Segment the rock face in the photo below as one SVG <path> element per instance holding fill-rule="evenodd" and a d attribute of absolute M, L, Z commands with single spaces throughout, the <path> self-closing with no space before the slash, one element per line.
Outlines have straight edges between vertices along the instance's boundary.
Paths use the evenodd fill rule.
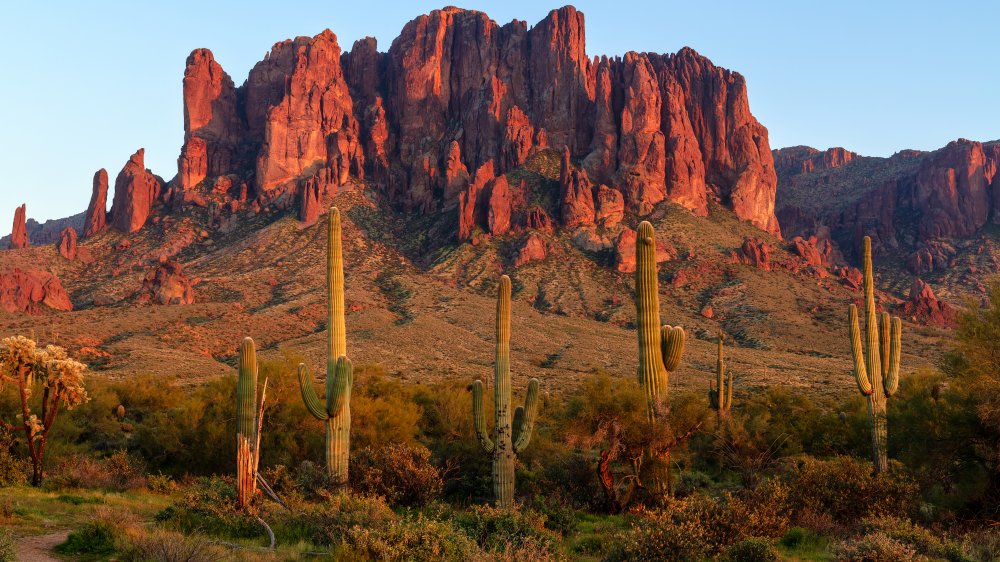
<path fill-rule="evenodd" d="M 15 210 L 12 233 L 11 234 L 9 244 L 10 249 L 19 249 L 26 248 L 29 244 L 28 236 L 26 226 L 26 205 L 22 205 Z"/>
<path fill-rule="evenodd" d="M 732 257 L 734 262 L 753 266 L 761 269 L 768 270 L 772 270 L 772 264 L 770 259 L 772 252 L 772 248 L 765 242 L 756 238 L 745 238 L 738 253 L 734 251 Z"/>
<path fill-rule="evenodd" d="M 944 326 L 954 325 L 956 310 L 948 304 L 938 300 L 930 286 L 918 277 L 911 287 L 907 301 L 903 305 L 903 312 L 912 319 L 923 323 Z"/>
<path fill-rule="evenodd" d="M 934 246 L 944 240 L 970 237 L 989 222 L 1000 219 L 1000 176 L 996 173 L 1000 158 L 1000 142 L 983 143 L 959 139 L 934 152 L 903 151 L 888 158 L 861 157 L 845 151 L 821 153 L 804 147 L 775 151 L 781 182 L 777 204 L 785 234 L 807 236 L 825 231 L 845 249 L 857 250 L 864 236 L 871 236 L 875 249 L 901 250 L 910 259 L 912 272 L 927 272 L 947 262 L 936 259 L 941 255 Z"/>
<path fill-rule="evenodd" d="M 165 260 L 149 271 L 145 276 L 142 287 L 136 300 L 141 303 L 151 303 L 163 305 L 182 305 L 193 304 L 195 300 L 194 290 L 191 282 L 183 272 L 181 265 L 175 261 Z"/>
<path fill-rule="evenodd" d="M 407 23 L 385 53 L 379 53 L 375 39 L 363 38 L 344 53 L 332 31 L 277 42 L 238 88 L 207 49 L 196 49 L 187 59 L 183 78 L 184 134 L 176 180 L 164 187 L 143 169 L 141 150 L 117 179 L 110 224 L 127 233 L 142 228 L 156 199 L 238 210 L 236 194 L 212 188 L 222 176 L 234 186 L 250 185 L 250 197 L 262 208 L 277 200 L 281 209 L 292 207 L 296 197 L 303 201 L 321 200 L 354 179 L 366 181 L 383 201 L 406 213 L 427 214 L 460 207 L 459 239 L 468 239 L 474 226 L 489 231 L 528 228 L 539 216 L 519 185 L 510 184 L 510 226 L 496 229 L 488 225 L 492 193 L 480 193 L 487 185 L 475 185 L 472 171 L 491 164 L 494 177 L 505 175 L 544 149 L 568 154 L 571 161 L 556 201 L 547 200 L 542 211 L 570 229 L 600 221 L 611 228 L 624 213 L 647 214 L 661 201 L 673 201 L 702 216 L 708 212 L 707 200 L 718 199 L 740 218 L 774 234 L 780 233 L 773 208 L 777 179 L 765 129 L 750 113 L 744 77 L 716 66 L 690 48 L 668 55 L 630 52 L 621 58 L 587 56 L 583 14 L 570 6 L 552 11 L 533 27 L 520 20 L 500 25 L 481 12 L 449 7 L 419 17 Z M 83 236 L 91 236 L 102 228 L 98 177 Z M 300 213 L 310 217 L 312 211 L 300 205 Z"/>
<path fill-rule="evenodd" d="M 58 251 L 63 257 L 71 261 L 76 259 L 78 254 L 77 239 L 77 235 L 76 230 L 70 227 L 63 230 L 60 235 L 60 240 L 57 246 Z"/>
<path fill-rule="evenodd" d="M 86 212 L 83 231 L 83 237 L 87 238 L 103 231 L 107 224 L 106 216 L 107 206 L 108 182 L 108 176 L 106 170 L 102 168 L 94 174 L 92 196 Z"/>
<path fill-rule="evenodd" d="M 181 190 L 189 190 L 209 176 L 219 176 L 234 168 L 239 142 L 244 134 L 238 110 L 237 92 L 232 80 L 215 60 L 212 52 L 207 49 L 196 49 L 187 58 L 183 84 L 185 142 L 178 160 L 178 170 Z"/>
<path fill-rule="evenodd" d="M 118 175 L 115 184 L 115 193 L 111 211 L 111 225 L 123 233 L 132 233 L 137 231 L 145 225 L 153 206 L 160 194 L 161 181 L 144 167 L 144 149 L 140 148 L 129 160 Z"/>
<path fill-rule="evenodd" d="M 543 238 L 537 234 L 531 233 L 518 250 L 514 262 L 514 266 L 519 267 L 535 261 L 539 261 L 544 260 L 547 254 L 545 242 Z"/>
<path fill-rule="evenodd" d="M 832 251 L 832 244 L 828 239 L 818 240 L 816 236 L 811 236 L 807 239 L 800 236 L 796 236 L 790 242 L 794 253 L 801 257 L 805 264 L 817 267 L 829 265 Z"/>
<path fill-rule="evenodd" d="M 72 311 L 72 304 L 67 293 L 56 276 L 44 271 L 26 271 L 16 268 L 12 271 L 4 273 L 0 272 L 0 308 L 12 313 L 21 313 L 36 314 L 41 312 L 43 306 L 60 311 Z"/>

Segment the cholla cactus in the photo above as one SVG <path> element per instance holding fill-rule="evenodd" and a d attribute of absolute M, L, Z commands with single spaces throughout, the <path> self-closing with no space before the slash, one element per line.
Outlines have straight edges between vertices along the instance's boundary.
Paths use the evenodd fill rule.
<path fill-rule="evenodd" d="M 32 485 L 40 485 L 44 475 L 43 468 L 44 453 L 48 434 L 53 427 L 60 406 L 69 410 L 89 400 L 83 381 L 86 368 L 84 364 L 69 358 L 63 348 L 50 345 L 40 350 L 34 340 L 21 336 L 0 339 L 0 392 L 9 384 L 13 384 L 19 393 L 21 406 L 20 421 L 10 422 L 0 419 L 0 427 L 11 432 L 24 432 L 33 467 Z M 41 416 L 32 413 L 29 400 L 36 384 L 43 388 Z"/>
<path fill-rule="evenodd" d="M 863 350 L 857 307 L 853 303 L 849 309 L 849 318 L 855 379 L 862 395 L 868 398 L 868 408 L 871 426 L 872 455 L 876 473 L 888 469 L 887 446 L 887 399 L 895 393 L 898 387 L 899 377 L 901 334 L 901 321 L 898 317 L 890 318 L 888 313 L 881 313 L 881 338 L 876 317 L 870 238 L 866 236 L 863 242 L 863 261 L 867 356 Z"/>
<path fill-rule="evenodd" d="M 312 380 L 304 363 L 299 366 L 298 377 L 303 400 L 310 413 L 326 424 L 326 457 L 328 474 L 334 484 L 344 487 L 348 482 L 351 415 L 350 403 L 353 380 L 353 368 L 351 362 L 346 356 L 346 327 L 344 315 L 344 278 L 341 239 L 341 227 L 339 210 L 333 206 L 328 213 L 328 252 L 327 274 L 328 304 L 326 401 L 322 403 L 318 398 L 312 384 Z"/>
<path fill-rule="evenodd" d="M 717 383 L 712 385 L 708 393 L 710 404 L 712 408 L 716 410 L 719 418 L 723 418 L 728 417 L 732 403 L 732 391 L 733 385 L 731 369 L 728 374 L 728 384 L 726 380 L 726 372 L 724 358 L 724 342 L 725 336 L 720 332 L 718 338 L 718 353 L 716 375 Z"/>
<path fill-rule="evenodd" d="M 515 465 L 515 456 L 526 448 L 530 440 L 538 409 L 538 379 L 532 378 L 529 382 L 525 404 L 511 412 L 511 387 L 509 358 L 511 282 L 507 275 L 501 277 L 497 301 L 495 365 L 494 370 L 494 391 L 495 423 L 492 440 L 487 433 L 483 401 L 483 382 L 478 380 L 471 384 L 474 425 L 478 441 L 483 450 L 492 455 L 493 464 L 492 471 L 495 501 L 499 507 L 507 509 L 513 506 Z"/>

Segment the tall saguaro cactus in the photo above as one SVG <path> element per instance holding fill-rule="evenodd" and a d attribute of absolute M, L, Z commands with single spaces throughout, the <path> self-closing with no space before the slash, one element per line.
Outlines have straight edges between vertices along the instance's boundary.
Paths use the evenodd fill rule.
<path fill-rule="evenodd" d="M 328 214 L 327 291 L 329 311 L 327 329 L 328 348 L 327 355 L 326 398 L 325 404 L 317 397 L 311 378 L 305 365 L 299 364 L 298 377 L 302 398 L 310 413 L 326 424 L 326 460 L 328 474 L 334 484 L 342 486 L 348 483 L 349 450 L 351 419 L 350 403 L 353 380 L 353 369 L 351 361 L 346 357 L 346 328 L 344 314 L 344 281 L 340 215 L 337 207 L 332 207 Z"/>
<path fill-rule="evenodd" d="M 724 342 L 725 336 L 720 332 L 718 338 L 718 354 L 716 374 L 717 381 L 710 389 L 708 394 L 711 407 L 715 409 L 720 419 L 728 417 L 732 403 L 732 390 L 733 386 L 732 375 L 732 371 L 728 371 L 728 383 L 726 380 L 726 372 L 724 358 Z"/>
<path fill-rule="evenodd" d="M 647 416 L 651 422 L 655 420 L 658 408 L 667 396 L 670 372 L 676 370 L 680 363 L 684 348 L 685 336 L 683 328 L 660 324 L 657 269 L 656 263 L 655 232 L 650 222 L 643 221 L 638 228 L 636 246 L 636 292 L 635 299 L 637 314 L 639 357 L 638 377 L 645 391 L 647 400 Z"/>
<path fill-rule="evenodd" d="M 510 508 L 513 504 L 514 490 L 515 456 L 526 448 L 530 440 L 538 409 L 538 379 L 532 378 L 529 382 L 525 403 L 511 412 L 510 345 L 510 318 L 511 284 L 509 277 L 505 275 L 501 278 L 497 302 L 496 327 L 496 346 L 494 372 L 494 389 L 495 423 L 492 439 L 486 432 L 483 402 L 483 382 L 478 380 L 471 384 L 474 427 L 478 441 L 483 450 L 492 455 L 492 472 L 495 501 L 500 508 Z"/>
<path fill-rule="evenodd" d="M 879 330 L 875 301 L 870 238 L 866 236 L 863 242 L 863 261 L 867 355 L 863 348 L 857 306 L 852 304 L 849 310 L 849 318 L 855 379 L 862 395 L 868 397 L 868 409 L 871 427 L 872 455 L 876 473 L 888 469 L 887 446 L 887 399 L 895 393 L 898 387 L 899 377 L 901 334 L 901 320 L 886 313 L 881 313 L 881 335 Z"/>
<path fill-rule="evenodd" d="M 236 397 L 237 465 L 237 507 L 243 509 L 249 505 L 257 490 L 257 475 L 259 460 L 260 435 L 267 381 L 265 380 L 258 407 L 257 400 L 257 383 L 258 369 L 254 341 L 248 337 L 243 340 L 240 351 Z"/>

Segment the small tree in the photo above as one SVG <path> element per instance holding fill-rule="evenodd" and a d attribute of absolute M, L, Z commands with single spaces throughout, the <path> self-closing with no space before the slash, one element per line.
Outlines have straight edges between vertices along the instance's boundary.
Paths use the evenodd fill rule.
<path fill-rule="evenodd" d="M 24 432 L 33 467 L 32 484 L 36 486 L 40 485 L 43 477 L 43 461 L 47 436 L 54 424 L 60 405 L 70 409 L 85 402 L 89 399 L 83 385 L 83 374 L 86 369 L 84 364 L 69 358 L 63 348 L 50 345 L 40 350 L 34 341 L 21 335 L 0 340 L 0 392 L 9 384 L 16 386 L 20 399 L 21 411 L 13 423 L 0 418 L 0 427 L 11 432 Z M 32 391 L 38 386 L 42 387 L 40 416 L 32 413 L 31 403 Z"/>

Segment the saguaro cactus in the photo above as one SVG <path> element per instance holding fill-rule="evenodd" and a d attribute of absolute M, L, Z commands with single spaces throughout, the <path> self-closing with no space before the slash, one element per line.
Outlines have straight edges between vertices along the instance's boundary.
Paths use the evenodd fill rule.
<path fill-rule="evenodd" d="M 680 363 L 684 348 L 685 336 L 682 327 L 660 326 L 658 284 L 655 254 L 655 231 L 649 222 L 643 221 L 637 230 L 636 255 L 636 293 L 635 300 L 637 312 L 639 354 L 638 378 L 645 391 L 647 400 L 647 415 L 651 422 L 655 420 L 658 408 L 666 398 L 669 384 L 669 372 L 676 370 Z"/>
<path fill-rule="evenodd" d="M 732 371 L 728 371 L 728 384 L 726 380 L 726 372 L 724 358 L 724 342 L 725 336 L 720 332 L 718 338 L 718 354 L 716 374 L 717 382 L 711 386 L 708 394 L 711 407 L 716 410 L 719 417 L 722 418 L 728 417 L 732 403 Z"/>
<path fill-rule="evenodd" d="M 863 242 L 863 261 L 867 356 L 863 350 L 857 307 L 853 303 L 849 309 L 849 318 L 855 379 L 862 395 L 868 397 L 868 409 L 871 427 L 872 455 L 876 473 L 884 471 L 888 468 L 887 449 L 887 399 L 895 393 L 898 387 L 900 362 L 901 322 L 898 317 L 890 318 L 888 313 L 881 313 L 881 338 L 876 317 L 870 238 L 866 236 Z"/>
<path fill-rule="evenodd" d="M 474 425 L 478 441 L 483 450 L 492 455 L 492 472 L 495 501 L 500 508 L 510 508 L 513 504 L 514 488 L 515 456 L 526 448 L 530 440 L 538 409 L 538 379 L 532 378 L 529 382 L 525 405 L 511 412 L 511 387 L 509 358 L 511 282 L 508 276 L 502 276 L 500 283 L 497 304 L 496 327 L 496 345 L 494 375 L 495 424 L 492 438 L 486 433 L 483 403 L 483 384 L 480 379 L 471 384 Z"/>
<path fill-rule="evenodd" d="M 257 403 L 257 379 L 258 371 L 254 341 L 249 337 L 244 339 L 240 349 L 240 353 L 236 391 L 237 470 L 237 507 L 242 509 L 249 505 L 257 489 L 256 479 L 259 462 L 259 448 L 263 406 L 266 395 L 266 379 L 260 398 L 260 404 Z"/>
<path fill-rule="evenodd" d="M 350 402 L 353 379 L 353 369 L 351 361 L 346 357 L 346 329 L 344 315 L 344 279 L 341 240 L 341 228 L 339 210 L 333 206 L 328 213 L 327 288 L 329 308 L 327 330 L 328 347 L 327 358 L 326 397 L 325 404 L 319 400 L 313 387 L 312 380 L 305 365 L 299 364 L 298 378 L 303 401 L 311 414 L 326 424 L 326 460 L 328 474 L 334 484 L 342 486 L 348 483 L 349 450 L 351 418 Z"/>

